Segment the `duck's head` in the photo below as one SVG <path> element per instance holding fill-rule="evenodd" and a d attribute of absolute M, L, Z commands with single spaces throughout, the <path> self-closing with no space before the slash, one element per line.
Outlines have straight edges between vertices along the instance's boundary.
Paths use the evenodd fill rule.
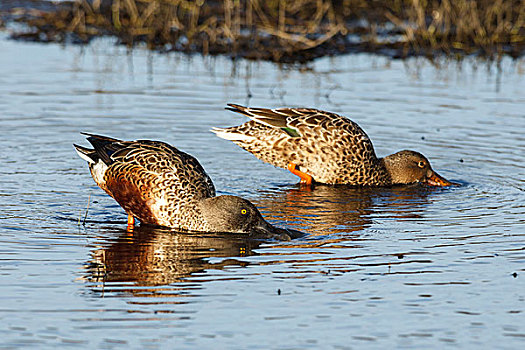
<path fill-rule="evenodd" d="M 435 172 L 431 167 L 430 163 L 427 158 L 418 152 L 407 150 L 401 151 L 383 158 L 384 165 L 389 173 L 393 184 L 401 184 L 422 183 L 433 186 L 448 186 L 453 184 Z"/>
<path fill-rule="evenodd" d="M 282 229 L 269 224 L 262 216 L 257 208 L 249 201 L 239 197 L 227 195 L 224 195 L 205 199 L 201 202 L 202 216 L 209 226 L 211 231 L 217 232 L 240 233 L 245 233 L 258 238 L 274 238 L 282 240 L 289 240 L 292 238 L 300 237 L 302 233 L 298 231 L 290 229 Z"/>

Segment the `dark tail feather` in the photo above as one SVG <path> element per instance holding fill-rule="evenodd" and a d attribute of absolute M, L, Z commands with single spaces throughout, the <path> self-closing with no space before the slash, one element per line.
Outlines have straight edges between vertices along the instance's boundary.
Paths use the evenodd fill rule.
<path fill-rule="evenodd" d="M 247 107 L 235 104 L 226 104 L 229 106 L 224 108 L 227 110 L 229 110 L 238 113 L 243 114 L 247 116 L 251 116 L 250 115 L 246 110 L 247 110 Z"/>
<path fill-rule="evenodd" d="M 90 137 L 87 139 L 91 138 L 100 140 L 104 140 L 110 142 L 121 142 L 121 140 L 100 135 L 83 132 L 80 132 L 80 134 L 85 135 Z"/>
<path fill-rule="evenodd" d="M 119 148 L 111 146 L 115 143 L 123 142 L 120 140 L 100 135 L 93 134 L 87 133 L 82 132 L 81 134 L 88 136 L 87 139 L 90 144 L 94 147 L 94 151 L 102 161 L 108 165 L 112 163 L 110 156 Z"/>
<path fill-rule="evenodd" d="M 289 129 L 287 123 L 287 114 L 279 111 L 279 109 L 255 108 L 250 108 L 235 104 L 228 104 L 229 107 L 224 108 L 247 116 L 254 121 L 261 124 L 274 128 Z M 288 130 L 283 130 L 293 137 L 298 136 L 290 134 Z M 286 112 L 289 112 L 289 109 L 286 109 Z"/>
<path fill-rule="evenodd" d="M 79 156 L 83 159 L 89 163 L 96 163 L 99 159 L 99 157 L 95 150 L 87 148 L 74 144 L 73 145 L 74 147 Z"/>

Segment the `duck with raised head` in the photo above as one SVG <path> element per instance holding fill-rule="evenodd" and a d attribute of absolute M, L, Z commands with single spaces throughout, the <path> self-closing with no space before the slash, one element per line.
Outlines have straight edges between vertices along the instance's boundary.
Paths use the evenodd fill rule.
<path fill-rule="evenodd" d="M 382 158 L 376 156 L 372 143 L 367 135 L 356 123 L 345 117 L 334 113 L 308 108 L 284 108 L 274 109 L 246 107 L 229 103 L 226 109 L 248 116 L 251 120 L 241 125 L 227 128 L 211 128 L 217 136 L 231 141 L 260 159 L 277 167 L 286 168 L 301 178 L 301 183 L 310 184 L 314 182 L 334 185 L 341 184 L 359 186 L 388 186 L 402 184 L 422 183 L 435 186 L 447 186 L 452 184 L 434 171 L 426 157 L 416 151 L 404 150 Z"/>
<path fill-rule="evenodd" d="M 98 186 L 115 199 L 128 215 L 128 228 L 132 229 L 136 218 L 145 224 L 163 226 L 185 231 L 237 233 L 244 233 L 260 237 L 287 239 L 300 235 L 298 231 L 278 228 L 266 222 L 256 207 L 249 201 L 239 197 L 227 195 L 215 196 L 215 189 L 212 181 L 196 158 L 164 142 L 147 140 L 125 141 L 98 135 L 84 133 L 94 149 L 73 145 L 78 155 L 88 163 L 91 174 Z"/>

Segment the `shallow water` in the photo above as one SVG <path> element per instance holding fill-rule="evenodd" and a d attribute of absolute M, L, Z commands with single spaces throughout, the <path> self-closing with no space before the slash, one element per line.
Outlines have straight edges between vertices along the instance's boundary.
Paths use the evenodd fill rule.
<path fill-rule="evenodd" d="M 394 61 L 366 54 L 318 60 L 305 69 L 226 59 L 162 55 L 136 50 L 131 53 L 102 39 L 85 48 L 6 41 L 5 36 L 0 39 L 0 182 L 0 260 L 0 348 L 37 347 L 142 348 L 314 349 L 389 348 L 488 348 L 515 349 L 525 347 L 525 174 L 523 164 L 525 145 L 525 61 L 504 59 L 499 69 L 471 60 L 434 66 L 423 60 Z M 219 193 L 239 195 L 252 200 L 272 223 L 305 231 L 305 237 L 288 242 L 260 242 L 237 236 L 183 234 L 161 229 L 140 228 L 132 235 L 125 232 L 125 212 L 94 184 L 83 161 L 74 153 L 71 143 L 87 145 L 79 131 L 95 132 L 125 139 L 162 139 L 197 157 L 213 179 Z M 240 124 L 244 119 L 222 108 L 229 102 L 269 107 L 303 105 L 347 114 L 367 131 L 380 155 L 408 148 L 423 152 L 441 175 L 462 185 L 451 188 L 406 187 L 386 189 L 349 189 L 320 186 L 309 191 L 296 187 L 297 178 L 282 169 L 275 169 L 208 131 L 211 127 Z"/>

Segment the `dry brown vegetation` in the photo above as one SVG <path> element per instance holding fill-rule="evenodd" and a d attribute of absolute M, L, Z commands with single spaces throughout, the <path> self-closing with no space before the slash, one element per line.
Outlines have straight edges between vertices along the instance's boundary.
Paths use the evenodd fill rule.
<path fill-rule="evenodd" d="M 404 0 L 367 1 L 361 0 L 175 0 L 76 0 L 72 3 L 59 5 L 54 11 L 41 12 L 36 16 L 23 16 L 17 19 L 29 25 L 30 31 L 15 33 L 15 37 L 51 41 L 87 42 L 94 37 L 105 35 L 116 35 L 126 46 L 144 42 L 152 49 L 220 54 L 278 61 L 305 61 L 319 56 L 355 51 L 378 51 L 396 56 L 450 54 L 477 54 L 493 57 L 506 53 L 515 56 L 523 55 L 525 44 L 525 0 L 442 0 L 438 1 Z"/>

